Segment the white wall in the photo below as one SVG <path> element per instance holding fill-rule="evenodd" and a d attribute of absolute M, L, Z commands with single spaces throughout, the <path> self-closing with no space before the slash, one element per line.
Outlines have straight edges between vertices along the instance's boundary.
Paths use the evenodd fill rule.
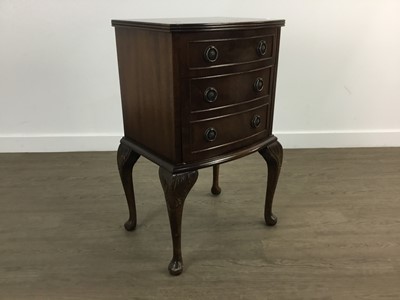
<path fill-rule="evenodd" d="M 115 150 L 123 133 L 114 33 L 109 21 L 114 18 L 221 16 L 284 18 L 287 24 L 282 33 L 274 131 L 286 147 L 396 146 L 400 146 L 400 20 L 400 0 L 337 0 L 333 1 L 292 0 L 204 1 L 164 0 L 153 1 L 63 0 L 0 0 L 0 152 L 45 151 Z"/>

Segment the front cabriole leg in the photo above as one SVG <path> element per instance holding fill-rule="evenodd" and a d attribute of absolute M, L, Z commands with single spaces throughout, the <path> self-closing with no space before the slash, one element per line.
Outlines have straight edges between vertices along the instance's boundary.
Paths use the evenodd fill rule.
<path fill-rule="evenodd" d="M 129 211 L 129 219 L 125 222 L 124 226 L 127 231 L 131 231 L 135 229 L 137 221 L 135 200 L 133 183 L 132 176 L 132 171 L 133 167 L 139 158 L 141 156 L 126 145 L 121 143 L 118 149 L 117 156 L 117 160 L 119 172 L 124 190 L 128 205 Z"/>
<path fill-rule="evenodd" d="M 178 275 L 182 273 L 183 269 L 183 264 L 181 248 L 181 225 L 184 202 L 189 192 L 195 183 L 198 177 L 198 170 L 183 173 L 173 174 L 161 167 L 160 166 L 159 173 L 160 181 L 164 192 L 167 205 L 173 244 L 173 256 L 168 268 L 171 275 Z"/>
<path fill-rule="evenodd" d="M 219 185 L 219 166 L 218 164 L 213 166 L 213 182 L 212 186 L 211 191 L 213 195 L 219 195 L 221 193 L 221 189 Z"/>
<path fill-rule="evenodd" d="M 281 144 L 277 140 L 275 141 L 259 151 L 265 160 L 268 166 L 268 175 L 267 188 L 265 202 L 265 206 L 264 215 L 265 221 L 268 226 L 274 226 L 277 222 L 277 218 L 272 212 L 272 206 L 274 195 L 276 188 L 281 168 L 283 156 L 283 149 Z"/>

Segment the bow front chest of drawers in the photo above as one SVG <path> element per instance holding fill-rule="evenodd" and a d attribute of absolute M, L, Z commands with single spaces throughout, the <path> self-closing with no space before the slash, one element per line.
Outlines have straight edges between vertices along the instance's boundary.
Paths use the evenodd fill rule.
<path fill-rule="evenodd" d="M 136 228 L 136 212 L 132 176 L 133 166 L 141 155 L 160 166 L 159 175 L 166 199 L 173 243 L 173 257 L 168 268 L 172 275 L 179 275 L 183 269 L 181 246 L 181 223 L 184 200 L 197 179 L 199 168 L 213 166 L 212 193 L 217 195 L 221 191 L 218 185 L 219 164 L 259 151 L 268 166 L 268 177 L 264 216 L 267 225 L 274 226 L 277 219 L 271 212 L 273 198 L 282 162 L 282 147 L 272 133 L 272 129 L 280 34 L 284 21 L 280 20 L 221 18 L 197 19 L 122 20 L 113 20 L 112 24 L 115 28 L 124 126 L 124 134 L 118 150 L 117 161 L 130 213 L 129 219 L 124 225 L 128 231 Z"/>

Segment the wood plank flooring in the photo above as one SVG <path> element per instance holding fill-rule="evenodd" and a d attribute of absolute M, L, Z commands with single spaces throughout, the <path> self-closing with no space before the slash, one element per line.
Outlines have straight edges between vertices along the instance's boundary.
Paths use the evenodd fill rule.
<path fill-rule="evenodd" d="M 116 166 L 116 152 L 24 154 L 0 154 L 0 299 L 250 299 L 400 299 L 400 148 L 364 148 L 360 149 L 325 149 L 285 150 L 283 167 L 274 202 L 274 211 L 278 217 L 278 225 L 272 229 L 263 224 L 263 206 L 266 182 L 266 166 L 260 155 L 256 154 L 221 166 L 221 196 L 215 197 L 210 194 L 212 168 L 200 170 L 199 179 L 186 200 L 183 219 L 183 250 L 185 270 L 180 277 L 171 277 L 166 269 L 172 253 L 166 208 L 156 166 L 141 157 L 134 169 L 135 190 L 137 199 L 138 225 L 135 232 L 127 232 L 122 228 L 128 212 Z"/>

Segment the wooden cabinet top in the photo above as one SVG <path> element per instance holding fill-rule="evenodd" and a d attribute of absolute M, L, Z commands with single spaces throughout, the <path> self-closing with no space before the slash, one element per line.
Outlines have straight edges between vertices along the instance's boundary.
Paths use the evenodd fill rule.
<path fill-rule="evenodd" d="M 250 18 L 239 18 L 217 17 L 212 17 L 208 18 L 171 18 L 149 19 L 121 20 L 112 20 L 112 26 L 125 26 L 172 32 L 192 31 L 217 30 L 253 29 L 269 27 L 284 26 L 286 21 L 282 20 L 274 20 Z"/>

